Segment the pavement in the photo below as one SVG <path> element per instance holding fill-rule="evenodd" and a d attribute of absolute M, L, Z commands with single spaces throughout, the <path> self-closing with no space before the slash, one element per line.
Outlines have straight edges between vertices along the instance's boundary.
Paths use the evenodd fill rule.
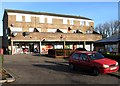
<path fill-rule="evenodd" d="M 18 55 L 4 55 L 4 63 L 3 67 L 14 76 L 16 80 L 11 84 L 116 84 L 120 83 L 120 74 L 119 72 L 111 74 L 101 74 L 98 76 L 94 76 L 90 75 L 87 71 L 71 71 L 68 66 L 68 61 L 63 59 L 57 59 L 45 56 L 42 56 L 38 54 L 22 54 Z"/>

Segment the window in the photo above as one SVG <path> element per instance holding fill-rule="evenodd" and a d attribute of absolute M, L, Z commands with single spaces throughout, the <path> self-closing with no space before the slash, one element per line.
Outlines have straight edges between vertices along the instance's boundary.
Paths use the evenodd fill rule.
<path fill-rule="evenodd" d="M 16 21 L 17 21 L 21 22 L 22 20 L 22 16 L 20 15 L 16 15 Z"/>
<path fill-rule="evenodd" d="M 45 23 L 45 18 L 42 14 L 40 17 L 40 23 Z"/>
<path fill-rule="evenodd" d="M 86 21 L 86 26 L 89 26 L 90 25 L 89 22 Z"/>
<path fill-rule="evenodd" d="M 74 20 L 70 20 L 70 25 L 74 25 Z"/>
<path fill-rule="evenodd" d="M 41 32 L 41 28 L 37 28 L 38 31 Z"/>
<path fill-rule="evenodd" d="M 84 26 L 84 21 L 80 21 L 80 26 Z"/>
<path fill-rule="evenodd" d="M 89 34 L 93 32 L 89 29 L 85 32 Z"/>
<path fill-rule="evenodd" d="M 27 16 L 29 15 L 25 16 L 25 22 L 31 22 L 31 16 Z"/>
<path fill-rule="evenodd" d="M 13 27 L 15 28 L 11 28 L 11 32 L 22 32 L 22 28 L 21 28 Z"/>
<path fill-rule="evenodd" d="M 91 60 L 95 60 L 104 58 L 105 57 L 101 54 L 97 52 L 98 53 L 88 54 L 88 56 L 89 56 Z"/>
<path fill-rule="evenodd" d="M 34 28 L 29 28 L 29 32 L 33 32 L 34 30 Z"/>
<path fill-rule="evenodd" d="M 47 23 L 51 23 L 52 25 L 52 17 L 48 17 L 47 19 Z"/>
<path fill-rule="evenodd" d="M 80 59 L 85 61 L 88 60 L 88 56 L 85 54 L 81 54 L 80 57 Z"/>
<path fill-rule="evenodd" d="M 56 32 L 57 29 L 48 29 L 47 32 Z"/>
<path fill-rule="evenodd" d="M 63 33 L 67 33 L 68 30 L 64 29 L 60 29 Z"/>
<path fill-rule="evenodd" d="M 77 53 L 76 52 L 73 56 L 73 59 L 78 59 L 79 58 L 79 54 Z"/>
<path fill-rule="evenodd" d="M 68 24 L 67 19 L 63 19 L 63 24 Z"/>

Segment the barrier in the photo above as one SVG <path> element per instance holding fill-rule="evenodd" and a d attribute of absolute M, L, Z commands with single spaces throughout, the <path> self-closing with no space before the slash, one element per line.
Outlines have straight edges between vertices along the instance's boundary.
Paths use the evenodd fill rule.
<path fill-rule="evenodd" d="M 48 52 L 48 56 L 50 56 L 56 58 L 68 58 L 69 56 L 73 51 L 74 50 L 68 49 L 49 49 Z"/>

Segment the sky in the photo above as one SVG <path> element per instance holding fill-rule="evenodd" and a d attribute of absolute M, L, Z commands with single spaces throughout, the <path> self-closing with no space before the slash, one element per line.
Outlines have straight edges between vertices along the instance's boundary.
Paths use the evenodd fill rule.
<path fill-rule="evenodd" d="M 0 25 L 0 35 L 4 35 L 2 33 L 2 21 L 3 17 L 4 9 L 8 9 L 21 10 L 31 11 L 40 12 L 46 12 L 51 13 L 64 14 L 80 16 L 86 17 L 94 20 L 95 25 L 96 27 L 99 23 L 100 24 L 111 21 L 119 19 L 118 18 L 118 2 L 9 2 L 5 1 L 7 2 L 1 2 L 0 5 L 0 20 L 1 18 Z"/>

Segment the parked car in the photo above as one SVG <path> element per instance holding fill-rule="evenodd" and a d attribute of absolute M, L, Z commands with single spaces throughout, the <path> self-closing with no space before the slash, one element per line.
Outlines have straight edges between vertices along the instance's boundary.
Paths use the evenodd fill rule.
<path fill-rule="evenodd" d="M 114 60 L 106 58 L 101 54 L 97 52 L 93 51 L 92 52 L 84 51 L 77 51 L 75 52 L 70 56 L 69 61 L 69 65 L 72 70 L 73 70 L 77 67 L 83 69 L 91 70 L 92 72 L 92 74 L 97 75 L 99 75 L 99 73 L 105 73 L 103 74 L 110 73 L 118 71 L 119 67 L 118 62 Z"/>
<path fill-rule="evenodd" d="M 88 51 L 84 48 L 76 48 L 75 51 Z"/>

